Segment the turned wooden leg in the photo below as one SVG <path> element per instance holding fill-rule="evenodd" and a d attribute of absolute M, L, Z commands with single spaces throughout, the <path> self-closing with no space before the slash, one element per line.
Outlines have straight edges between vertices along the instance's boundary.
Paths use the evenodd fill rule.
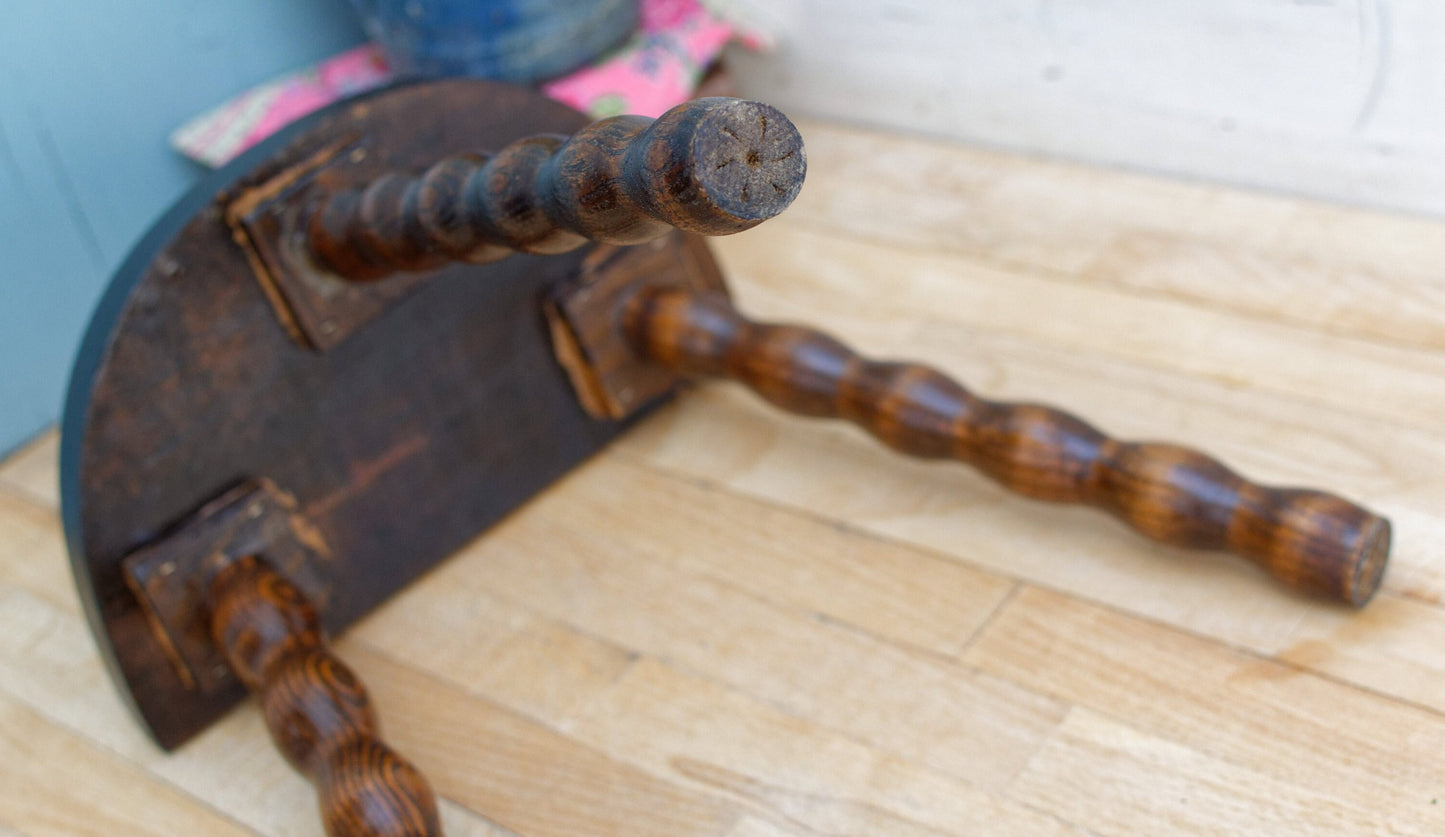
<path fill-rule="evenodd" d="M 314 609 L 299 590 L 258 557 L 242 557 L 221 568 L 210 587 L 212 637 L 240 679 L 255 693 L 274 741 L 287 759 L 316 785 L 326 832 L 333 837 L 369 835 L 437 835 L 441 834 L 434 793 L 421 773 L 380 739 L 377 720 L 365 688 L 352 670 L 329 651 Z"/>
<path fill-rule="evenodd" d="M 977 397 L 938 371 L 920 365 L 867 360 L 825 334 L 801 327 L 755 323 L 743 317 L 722 294 L 675 290 L 640 291 L 626 310 L 626 330 L 636 352 L 681 374 L 729 377 L 747 385 L 775 405 L 803 415 L 847 418 L 898 451 L 921 457 L 955 459 L 971 464 L 1013 491 L 1039 500 L 1086 503 L 1107 510 L 1147 537 L 1174 545 L 1227 550 L 1252 560 L 1294 589 L 1362 606 L 1378 588 L 1387 560 L 1392 532 L 1388 520 L 1336 496 L 1313 490 L 1265 487 L 1244 479 L 1217 461 L 1198 452 L 1166 443 L 1116 441 L 1069 413 L 1037 405 L 1000 403 Z"/>
<path fill-rule="evenodd" d="M 324 196 L 300 223 L 311 259 L 331 273 L 354 280 L 376 279 L 396 272 L 430 269 L 454 260 L 485 264 L 518 251 L 560 254 L 590 241 L 630 245 L 657 238 L 675 227 L 711 236 L 744 231 L 781 212 L 798 194 L 806 169 L 801 137 L 786 116 L 765 104 L 726 98 L 704 98 L 679 105 L 655 120 L 638 116 L 616 116 L 588 126 L 570 138 L 542 135 L 522 139 L 493 154 L 463 154 L 439 161 L 420 176 L 390 173 L 364 187 Z"/>

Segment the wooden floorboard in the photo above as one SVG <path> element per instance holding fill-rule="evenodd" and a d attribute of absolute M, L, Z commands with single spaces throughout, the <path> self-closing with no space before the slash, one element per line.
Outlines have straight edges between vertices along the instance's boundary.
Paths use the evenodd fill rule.
<path fill-rule="evenodd" d="M 783 416 L 732 385 L 702 385 L 354 627 L 337 645 L 374 691 L 387 736 L 432 777 L 450 834 L 491 836 L 702 835 L 709 837 L 861 837 L 871 835 L 1445 834 L 1445 278 L 1445 223 L 1043 161 L 822 123 L 803 123 L 812 168 L 802 198 L 785 217 L 715 245 L 743 307 L 758 318 L 813 321 L 875 355 L 921 358 L 989 397 L 1058 403 L 1121 437 L 1174 439 L 1205 448 L 1260 481 L 1327 487 L 1388 514 L 1397 525 L 1395 558 L 1379 598 L 1359 613 L 1292 595 L 1236 559 L 1150 545 L 1101 514 L 1017 499 L 961 466 L 903 460 L 849 426 Z M 105 677 L 70 583 L 58 520 L 54 431 L 0 463 L 0 750 L 0 834 L 320 834 L 313 792 L 277 755 L 250 703 L 174 754 L 158 752 L 129 718 Z"/>

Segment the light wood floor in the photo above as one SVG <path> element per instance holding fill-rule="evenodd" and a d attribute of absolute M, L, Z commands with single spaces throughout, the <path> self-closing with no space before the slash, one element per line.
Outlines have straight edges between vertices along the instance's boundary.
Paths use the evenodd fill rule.
<path fill-rule="evenodd" d="M 1055 402 L 1124 437 L 1172 439 L 1203 447 L 1258 480 L 1330 488 L 1389 515 L 1398 541 L 1382 594 L 1361 613 L 1299 599 L 1235 559 L 1153 546 L 1097 513 L 1015 499 L 961 466 L 904 461 L 847 426 L 782 417 L 733 385 L 702 386 L 361 623 L 337 643 L 374 691 L 389 739 L 424 769 L 442 796 L 451 834 L 790 837 L 888 835 L 1445 834 L 1445 231 L 1444 224 L 1008 156 L 816 123 L 803 123 L 812 168 L 802 199 L 784 218 L 716 245 L 745 309 L 763 318 L 812 320 L 874 354 L 925 359 L 989 396 Z M 125 713 L 102 672 L 72 591 L 57 522 L 53 433 L 9 459 L 0 478 L 0 834 L 318 834 L 312 790 L 280 760 L 249 703 L 176 754 L 156 751 Z"/>

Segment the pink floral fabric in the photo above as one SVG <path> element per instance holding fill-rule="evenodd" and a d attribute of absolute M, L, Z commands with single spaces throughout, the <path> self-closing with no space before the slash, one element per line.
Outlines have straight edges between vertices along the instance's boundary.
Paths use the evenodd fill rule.
<path fill-rule="evenodd" d="M 697 0 L 641 0 L 639 30 L 627 43 L 595 65 L 541 86 L 546 95 L 599 118 L 625 113 L 655 116 L 692 96 L 704 74 L 728 43 L 736 41 L 756 50 L 768 43 L 764 34 L 746 29 L 717 11 L 722 0 L 712 0 L 707 7 Z M 337 55 L 311 68 L 257 87 L 186 123 L 171 136 L 172 145 L 187 156 L 214 167 L 222 165 L 296 119 L 344 97 L 382 85 L 393 77 L 378 46 L 368 44 Z"/>

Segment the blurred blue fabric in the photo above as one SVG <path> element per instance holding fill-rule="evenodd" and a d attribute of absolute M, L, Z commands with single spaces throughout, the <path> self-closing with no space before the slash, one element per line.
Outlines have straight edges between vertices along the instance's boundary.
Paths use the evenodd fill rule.
<path fill-rule="evenodd" d="M 392 66 L 403 74 L 426 76 L 467 75 L 521 83 L 529 83 L 556 77 L 583 66 L 625 40 L 638 26 L 638 0 L 352 0 L 369 34 L 384 47 Z"/>

